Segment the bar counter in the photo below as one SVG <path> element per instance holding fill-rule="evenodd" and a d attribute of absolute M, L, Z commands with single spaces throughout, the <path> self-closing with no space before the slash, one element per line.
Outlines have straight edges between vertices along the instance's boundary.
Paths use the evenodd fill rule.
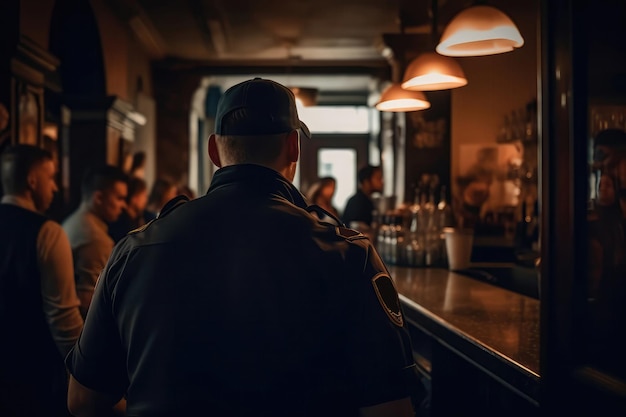
<path fill-rule="evenodd" d="M 413 268 L 388 266 L 397 288 L 409 328 L 426 336 L 439 346 L 442 346 L 490 378 L 513 392 L 534 406 L 538 406 L 539 390 L 539 316 L 539 300 L 516 293 L 445 269 L 435 268 Z M 432 365 L 434 376 L 437 363 L 434 359 Z M 420 355 L 419 342 L 415 352 Z"/>

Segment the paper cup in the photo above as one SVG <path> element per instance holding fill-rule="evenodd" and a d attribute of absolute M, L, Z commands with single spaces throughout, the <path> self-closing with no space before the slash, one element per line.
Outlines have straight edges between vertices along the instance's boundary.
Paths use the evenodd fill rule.
<path fill-rule="evenodd" d="M 470 265 L 473 242 L 473 230 L 467 229 L 444 228 L 445 239 L 448 263 L 449 270 L 459 270 L 468 268 Z"/>

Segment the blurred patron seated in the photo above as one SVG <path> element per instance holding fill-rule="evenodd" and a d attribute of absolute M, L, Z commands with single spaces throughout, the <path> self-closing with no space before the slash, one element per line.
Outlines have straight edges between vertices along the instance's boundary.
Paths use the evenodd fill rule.
<path fill-rule="evenodd" d="M 484 168 L 477 167 L 465 176 L 457 178 L 458 192 L 453 200 L 453 207 L 456 225 L 462 228 L 467 228 L 476 229 L 485 222 L 483 206 L 489 198 L 490 190 L 494 175 L 492 171 Z"/>
<path fill-rule="evenodd" d="M 358 185 L 358 191 L 347 201 L 342 218 L 343 222 L 349 227 L 356 228 L 361 231 L 362 228 L 370 229 L 374 218 L 375 205 L 373 198 L 373 193 L 382 193 L 383 189 L 383 181 L 382 168 L 378 166 L 367 165 L 359 170 L 357 175 Z"/>
<path fill-rule="evenodd" d="M 336 180 L 332 177 L 322 177 L 310 187 L 307 193 L 307 198 L 310 204 L 317 205 L 335 217 L 339 216 L 338 210 L 332 205 L 332 201 L 336 187 Z"/>

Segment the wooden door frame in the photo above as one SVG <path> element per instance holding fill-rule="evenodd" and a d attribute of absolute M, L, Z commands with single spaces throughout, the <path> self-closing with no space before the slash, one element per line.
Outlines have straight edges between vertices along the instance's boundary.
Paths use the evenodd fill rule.
<path fill-rule="evenodd" d="M 590 91 L 588 81 L 588 35 L 595 27 L 588 19 L 590 7 L 599 8 L 603 6 L 588 1 L 576 2 L 572 0 L 543 0 L 541 12 L 541 132 L 540 136 L 541 156 L 541 349 L 540 367 L 542 415 L 622 415 L 626 409 L 626 381 L 614 378 L 595 366 L 594 360 L 585 350 L 586 340 L 581 323 L 586 311 L 587 296 L 585 283 L 588 278 L 587 216 L 588 156 L 588 116 Z"/>

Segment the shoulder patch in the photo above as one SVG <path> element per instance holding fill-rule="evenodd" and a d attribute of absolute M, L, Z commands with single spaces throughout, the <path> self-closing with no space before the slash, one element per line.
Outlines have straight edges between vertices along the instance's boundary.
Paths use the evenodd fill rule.
<path fill-rule="evenodd" d="M 362 233 L 356 230 L 340 226 L 336 226 L 335 229 L 337 236 L 341 237 L 347 240 L 350 240 L 363 239 L 367 237 Z"/>
<path fill-rule="evenodd" d="M 392 280 L 387 273 L 379 273 L 372 278 L 373 286 L 378 299 L 383 309 L 393 324 L 402 327 L 404 323 L 398 295 Z"/>

